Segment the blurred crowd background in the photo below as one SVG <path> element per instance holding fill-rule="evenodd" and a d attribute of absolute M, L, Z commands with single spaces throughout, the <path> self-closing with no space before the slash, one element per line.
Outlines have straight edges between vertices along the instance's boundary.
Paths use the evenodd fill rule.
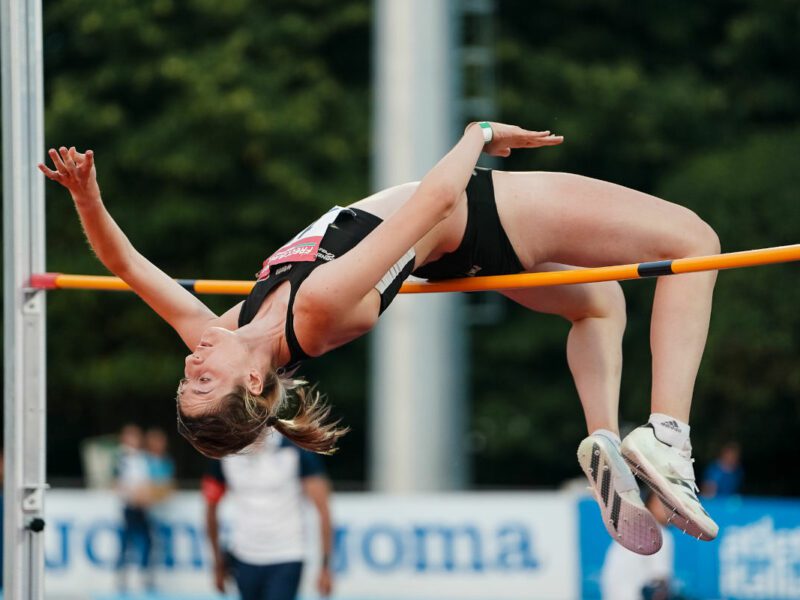
<path fill-rule="evenodd" d="M 372 6 L 368 0 L 113 1 L 52 0 L 45 3 L 46 144 L 93 148 L 107 206 L 140 250 L 174 277 L 251 279 L 265 255 L 331 205 L 348 203 L 370 193 L 371 35 Z M 495 3 L 491 18 L 496 113 L 485 117 L 566 135 L 563 147 L 517 154 L 497 167 L 512 170 L 563 170 L 594 176 L 647 191 L 691 207 L 718 230 L 725 252 L 797 242 L 800 136 L 798 4 L 790 0 L 689 1 L 632 3 L 576 0 L 543 1 L 505 0 Z M 753 494 L 798 494 L 800 478 L 780 475 L 793 471 L 793 433 L 800 424 L 800 287 L 793 285 L 796 264 L 726 272 L 719 278 L 709 344 L 698 382 L 692 422 L 699 465 L 706 465 L 726 440 L 740 441 L 749 470 L 744 489 Z M 166 425 L 174 420 L 173 390 L 180 375 L 181 342 L 140 302 L 126 295 L 71 292 L 51 295 L 48 304 L 49 356 L 49 468 L 52 479 L 80 479 L 79 441 L 117 428 L 129 420 Z M 573 450 L 585 427 L 564 358 L 565 322 L 533 314 L 497 297 L 492 325 L 470 327 L 469 436 L 471 483 L 474 487 L 551 487 L 577 474 Z M 328 466 L 334 479 L 354 489 L 366 485 L 367 341 L 362 340 L 308 365 L 306 376 L 320 384 L 352 431 Z M 622 398 L 622 420 L 638 424 L 647 415 L 649 382 L 648 321 L 653 282 L 624 283 L 630 310 Z M 48 186 L 48 269 L 61 272 L 103 273 L 87 247 L 67 194 Z M 202 462 L 186 443 L 176 441 L 174 448 L 179 480 L 199 478 Z M 215 308 L 228 307 L 230 298 L 210 298 Z"/>

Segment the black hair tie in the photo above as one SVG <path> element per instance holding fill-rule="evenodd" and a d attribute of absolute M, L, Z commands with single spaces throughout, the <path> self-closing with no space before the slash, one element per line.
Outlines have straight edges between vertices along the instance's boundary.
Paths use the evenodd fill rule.
<path fill-rule="evenodd" d="M 278 419 L 278 417 L 274 415 L 270 415 L 266 420 L 266 426 L 271 427 L 272 427 L 277 423 Z"/>

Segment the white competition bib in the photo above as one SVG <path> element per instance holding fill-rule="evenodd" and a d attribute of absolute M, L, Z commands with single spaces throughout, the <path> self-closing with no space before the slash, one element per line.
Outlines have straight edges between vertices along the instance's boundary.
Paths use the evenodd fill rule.
<path fill-rule="evenodd" d="M 261 271 L 256 275 L 259 282 L 269 277 L 271 266 L 289 262 L 310 262 L 315 261 L 321 241 L 329 226 L 336 218 L 341 211 L 346 209 L 335 205 L 326 213 L 298 234 L 264 261 Z"/>

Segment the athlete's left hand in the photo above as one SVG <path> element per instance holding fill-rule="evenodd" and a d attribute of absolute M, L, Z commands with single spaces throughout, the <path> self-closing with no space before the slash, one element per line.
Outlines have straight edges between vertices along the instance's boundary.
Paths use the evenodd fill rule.
<path fill-rule="evenodd" d="M 559 145 L 564 141 L 563 136 L 555 135 L 548 131 L 531 131 L 523 129 L 517 126 L 494 122 L 490 122 L 493 134 L 492 139 L 484 148 L 484 152 L 493 156 L 506 157 L 511 154 L 512 149 L 521 148 L 532 148 Z M 475 123 L 469 126 L 477 126 Z"/>

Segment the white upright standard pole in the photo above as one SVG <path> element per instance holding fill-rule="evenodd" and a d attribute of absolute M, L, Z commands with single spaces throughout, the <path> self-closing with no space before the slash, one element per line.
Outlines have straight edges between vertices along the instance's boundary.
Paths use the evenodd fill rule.
<path fill-rule="evenodd" d="M 27 288 L 31 273 L 45 271 L 44 182 L 36 167 L 44 153 L 43 118 L 42 21 L 40 0 L 1 0 L 0 33 L 2 48 L 3 208 L 4 284 L 4 394 L 5 416 L 4 428 L 5 466 L 4 499 L 4 596 L 14 600 L 42 600 L 44 567 L 42 537 L 45 478 L 45 300 L 43 292 L 31 293 Z"/>
<path fill-rule="evenodd" d="M 463 488 L 468 470 L 463 444 L 465 433 L 465 343 L 462 297 L 456 294 L 431 294 L 417 297 L 399 296 L 381 319 L 371 338 L 370 432 L 370 473 L 372 489 L 388 492 L 432 491 Z M 373 182 L 376 189 L 419 179 L 449 150 L 458 133 L 459 105 L 456 91 L 460 67 L 454 43 L 458 22 L 455 4 L 449 0 L 375 0 L 374 37 Z"/>

